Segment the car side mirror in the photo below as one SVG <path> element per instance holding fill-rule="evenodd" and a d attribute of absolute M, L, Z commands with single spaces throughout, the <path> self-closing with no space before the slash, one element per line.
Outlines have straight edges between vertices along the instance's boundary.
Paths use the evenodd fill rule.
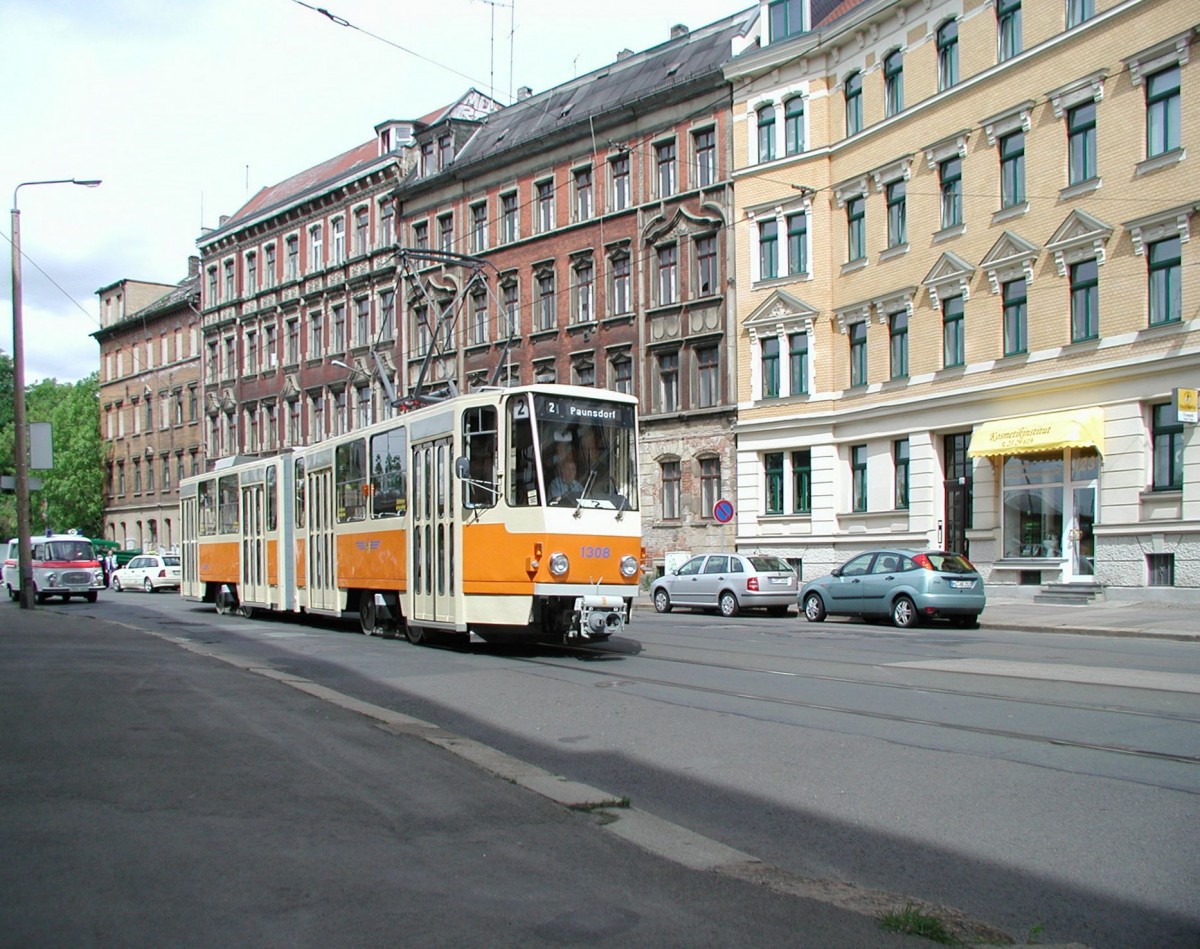
<path fill-rule="evenodd" d="M 834 577 L 840 577 L 842 574 L 842 567 L 839 566 L 832 569 L 830 573 Z"/>

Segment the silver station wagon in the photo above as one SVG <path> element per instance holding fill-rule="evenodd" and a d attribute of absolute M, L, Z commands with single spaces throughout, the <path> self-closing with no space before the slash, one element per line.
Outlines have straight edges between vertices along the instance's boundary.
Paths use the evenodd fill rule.
<path fill-rule="evenodd" d="M 798 579 L 796 573 L 786 561 L 774 556 L 730 553 L 714 553 L 694 556 L 673 572 L 658 578 L 651 584 L 651 595 L 656 611 L 667 614 L 676 606 L 717 610 L 727 618 L 747 609 L 763 608 L 774 615 L 785 615 L 796 598 Z"/>

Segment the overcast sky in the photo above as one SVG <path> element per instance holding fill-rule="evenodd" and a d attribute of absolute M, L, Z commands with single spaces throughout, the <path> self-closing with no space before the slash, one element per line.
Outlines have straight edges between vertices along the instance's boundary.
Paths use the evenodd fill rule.
<path fill-rule="evenodd" d="M 173 284 L 183 279 L 201 229 L 232 213 L 254 192 L 372 138 L 380 120 L 419 117 L 453 100 L 472 85 L 506 103 L 517 87 L 528 85 L 538 92 L 612 61 L 620 49 L 644 50 L 667 40 L 673 23 L 697 28 L 753 5 L 753 0 L 612 0 L 582 6 L 557 0 L 514 0 L 515 4 L 468 0 L 316 0 L 306 5 L 293 0 L 0 0 L 0 188 L 11 209 L 13 189 L 24 181 L 102 178 L 96 190 L 63 185 L 20 189 L 26 380 L 76 381 L 98 368 L 98 343 L 88 335 L 99 328 L 96 289 L 126 278 Z M 0 350 L 12 355 L 11 280 L 0 279 Z M 2 224 L 4 260 L 11 257 L 9 217 Z M 351 26 L 341 26 L 315 10 L 319 6 Z"/>

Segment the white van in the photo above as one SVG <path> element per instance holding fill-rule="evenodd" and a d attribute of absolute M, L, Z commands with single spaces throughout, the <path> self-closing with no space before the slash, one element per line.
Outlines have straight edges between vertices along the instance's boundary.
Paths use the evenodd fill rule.
<path fill-rule="evenodd" d="M 51 596 L 62 596 L 65 603 L 74 595 L 95 603 L 100 590 L 104 589 L 104 575 L 97 555 L 89 538 L 76 534 L 67 534 L 31 537 L 33 585 L 36 602 L 43 603 Z M 3 568 L 3 583 L 13 601 L 20 599 L 20 575 L 18 567 L 19 540 L 14 538 L 8 542 Z"/>

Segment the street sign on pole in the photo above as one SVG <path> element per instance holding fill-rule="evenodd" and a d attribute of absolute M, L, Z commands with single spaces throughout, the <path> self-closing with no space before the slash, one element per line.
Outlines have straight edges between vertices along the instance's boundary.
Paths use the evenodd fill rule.
<path fill-rule="evenodd" d="M 721 498 L 714 506 L 712 514 L 715 520 L 722 524 L 727 523 L 731 520 L 734 514 L 734 505 L 729 501 Z"/>

